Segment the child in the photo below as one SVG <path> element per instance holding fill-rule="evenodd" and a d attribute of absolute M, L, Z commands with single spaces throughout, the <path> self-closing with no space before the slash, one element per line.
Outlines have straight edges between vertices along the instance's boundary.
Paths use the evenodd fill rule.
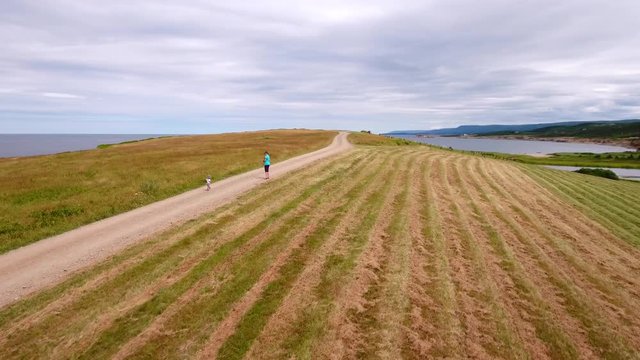
<path fill-rule="evenodd" d="M 211 177 L 210 175 L 206 177 L 206 191 L 209 191 L 211 187 Z"/>
<path fill-rule="evenodd" d="M 267 150 L 264 153 L 264 159 L 263 159 L 265 175 L 265 179 L 269 179 L 269 175 L 270 159 L 270 155 Z"/>

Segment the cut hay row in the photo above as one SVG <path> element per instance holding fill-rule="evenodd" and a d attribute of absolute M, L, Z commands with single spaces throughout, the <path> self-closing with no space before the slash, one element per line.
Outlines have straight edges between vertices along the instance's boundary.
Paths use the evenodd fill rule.
<path fill-rule="evenodd" d="M 540 276 L 532 277 L 535 281 L 546 279 L 546 283 L 539 281 L 537 286 L 541 289 L 547 287 L 551 289 L 550 294 L 559 295 L 559 301 L 564 307 L 565 311 L 581 322 L 578 327 L 586 330 L 588 340 L 595 354 L 599 356 L 611 358 L 623 358 L 636 351 L 632 350 L 638 346 L 637 340 L 633 336 L 631 341 L 625 340 L 624 332 L 618 333 L 618 326 L 610 327 L 605 324 L 617 321 L 624 323 L 627 331 L 636 332 L 637 321 L 633 316 L 634 310 L 625 314 L 623 309 L 614 306 L 614 299 L 624 302 L 628 299 L 634 303 L 629 305 L 637 310 L 638 300 L 636 291 L 627 281 L 617 281 L 616 285 L 620 291 L 612 296 L 599 296 L 603 287 L 594 289 L 593 282 L 584 281 L 583 279 L 592 275 L 583 268 L 579 271 L 574 270 L 555 254 L 558 252 L 557 243 L 552 243 L 550 248 L 544 240 L 545 234 L 539 226 L 526 226 L 532 223 L 519 218 L 509 219 L 502 209 L 494 213 L 508 228 L 499 230 L 499 234 L 513 234 L 523 247 L 512 247 L 516 250 L 521 249 L 523 260 L 527 257 L 534 261 L 528 267 L 530 271 L 540 271 Z M 593 236 L 593 230 L 585 229 L 575 234 L 569 235 L 560 231 L 553 233 L 579 246 L 587 253 L 599 251 L 603 247 L 611 246 L 601 238 L 599 243 L 587 247 L 584 239 Z M 617 274 L 611 271 L 607 275 L 610 281 L 614 279 L 622 280 L 621 276 L 625 277 L 629 275 L 624 270 Z M 519 190 L 503 182 L 503 186 L 507 193 L 515 193 Z M 581 216 L 583 223 L 589 223 L 589 219 L 585 218 L 579 214 L 574 214 L 573 221 L 580 221 Z M 559 204 L 562 208 L 557 209 L 558 212 L 571 212 L 572 210 L 564 204 Z M 532 208 L 541 212 L 554 211 L 549 204 L 546 208 Z M 578 355 L 589 351 L 585 348 L 578 348 Z M 557 219 L 546 226 L 559 226 Z M 545 222 L 534 218 L 533 223 L 539 224 Z M 564 332 L 568 334 L 571 332 L 568 327 Z M 521 189 L 531 189 L 531 187 L 521 187 Z M 571 227 L 579 230 L 578 226 Z"/>
<path fill-rule="evenodd" d="M 58 285 L 0 311 L 0 352 L 4 358 L 222 358 L 226 359 L 335 358 L 559 358 L 638 358 L 640 349 L 640 251 L 633 239 L 639 234 L 640 184 L 612 183 L 597 179 L 417 146 L 366 146 L 257 188 L 234 203 L 131 248 L 121 254 Z"/>
<path fill-rule="evenodd" d="M 364 215 L 371 207 L 371 200 L 384 189 L 383 183 L 386 179 L 381 176 L 372 176 L 373 182 L 358 199 L 354 201 L 340 217 L 339 222 L 329 235 L 328 239 L 319 249 L 293 285 L 290 291 L 283 300 L 281 305 L 267 323 L 262 333 L 258 337 L 246 355 L 251 358 L 270 357 L 280 358 L 287 355 L 281 350 L 287 349 L 282 342 L 287 341 L 291 344 L 297 343 L 302 345 L 306 344 L 305 339 L 309 340 L 311 332 L 299 333 L 298 329 L 306 325 L 309 320 L 310 308 L 315 301 L 312 291 L 318 287 L 325 273 L 322 270 L 327 268 L 327 261 L 331 260 L 330 256 L 342 242 L 349 239 L 348 235 L 353 231 L 353 225 L 361 222 Z M 318 328 L 315 325 L 307 328 Z M 384 164 L 388 164 L 389 156 Z"/>
<path fill-rule="evenodd" d="M 617 181 L 593 178 L 591 176 L 550 170 L 539 168 L 527 168 L 528 173 L 534 178 L 554 190 L 557 195 L 568 199 L 586 213 L 625 240 L 636 246 L 640 245 L 640 214 L 637 205 L 640 200 L 637 184 L 624 181 Z"/>

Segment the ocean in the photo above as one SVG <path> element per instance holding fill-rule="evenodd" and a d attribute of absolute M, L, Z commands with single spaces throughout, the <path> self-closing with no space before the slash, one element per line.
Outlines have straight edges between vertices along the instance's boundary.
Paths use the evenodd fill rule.
<path fill-rule="evenodd" d="M 168 135 L 148 134 L 0 134 L 0 157 L 14 157 L 42 155 L 73 151 L 94 149 L 101 144 L 113 144 L 127 141 L 144 139 Z"/>

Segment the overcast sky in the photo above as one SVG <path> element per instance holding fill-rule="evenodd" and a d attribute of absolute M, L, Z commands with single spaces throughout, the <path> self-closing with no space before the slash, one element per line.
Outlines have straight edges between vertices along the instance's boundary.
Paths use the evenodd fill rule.
<path fill-rule="evenodd" d="M 176 1 L 0 0 L 0 133 L 204 133 L 292 127 L 385 131 L 397 129 L 429 129 L 467 124 L 550 122 L 554 121 L 640 118 L 640 0 L 525 0 L 319 1 Z"/>

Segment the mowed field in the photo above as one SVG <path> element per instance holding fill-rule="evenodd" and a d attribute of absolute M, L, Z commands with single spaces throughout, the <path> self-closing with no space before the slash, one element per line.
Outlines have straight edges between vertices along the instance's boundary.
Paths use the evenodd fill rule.
<path fill-rule="evenodd" d="M 359 146 L 353 151 L 260 186 L 229 205 L 133 247 L 94 268 L 75 275 L 62 284 L 0 310 L 0 352 L 2 359 L 200 358 L 204 359 L 361 358 L 503 358 L 508 359 L 639 358 L 640 348 L 640 183 L 617 182 L 418 146 Z"/>

